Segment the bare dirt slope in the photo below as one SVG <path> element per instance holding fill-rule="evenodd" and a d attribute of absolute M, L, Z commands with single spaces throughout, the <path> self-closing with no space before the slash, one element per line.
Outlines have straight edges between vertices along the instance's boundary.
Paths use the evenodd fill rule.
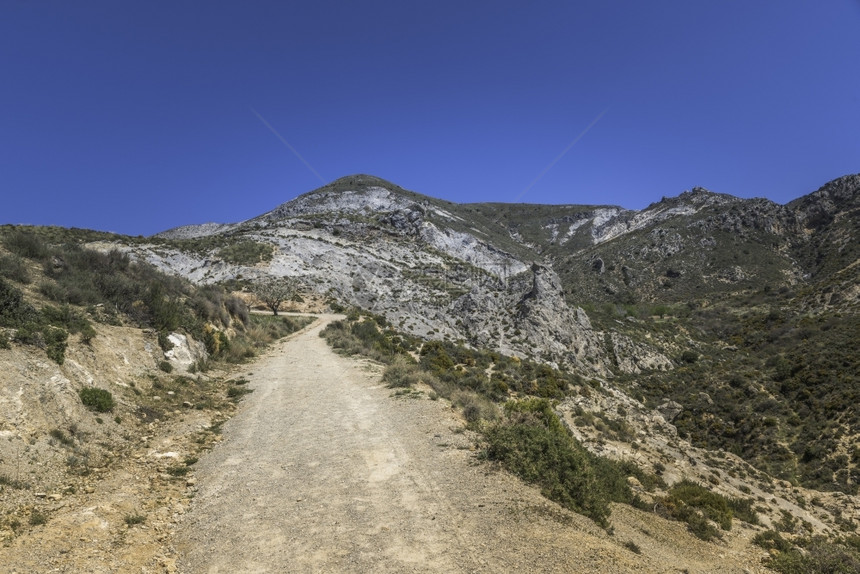
<path fill-rule="evenodd" d="M 392 391 L 381 385 L 378 366 L 334 354 L 318 333 L 334 316 L 324 316 L 317 324 L 275 346 L 245 373 L 255 393 L 248 395 L 239 411 L 224 427 L 224 441 L 197 464 L 198 492 L 175 537 L 179 570 L 185 574 L 249 572 L 640 572 L 766 572 L 759 564 L 761 553 L 747 544 L 752 531 L 735 529 L 724 543 L 703 543 L 685 532 L 683 526 L 622 506 L 615 507 L 612 518 L 615 534 L 609 535 L 587 519 L 561 509 L 504 472 L 476 460 L 472 438 L 444 400 L 430 401 L 426 395 L 392 398 Z"/>

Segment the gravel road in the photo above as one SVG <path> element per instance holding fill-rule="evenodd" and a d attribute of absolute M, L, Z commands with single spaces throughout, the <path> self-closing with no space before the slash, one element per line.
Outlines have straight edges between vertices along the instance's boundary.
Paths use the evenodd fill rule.
<path fill-rule="evenodd" d="M 455 413 L 441 400 L 396 397 L 379 382 L 379 368 L 365 361 L 333 354 L 318 332 L 337 316 L 323 315 L 316 323 L 280 343 L 243 373 L 254 393 L 247 395 L 237 415 L 224 426 L 224 441 L 197 464 L 198 493 L 176 536 L 180 571 L 187 574 L 295 572 L 630 572 L 757 572 L 745 556 L 735 555 L 731 548 L 698 542 L 683 531 L 681 524 L 662 521 L 624 506 L 613 512 L 614 536 L 606 533 L 588 520 L 546 501 L 533 489 L 487 464 L 476 462 L 472 439 Z M 641 553 L 630 551 L 629 542 L 635 542 Z"/>

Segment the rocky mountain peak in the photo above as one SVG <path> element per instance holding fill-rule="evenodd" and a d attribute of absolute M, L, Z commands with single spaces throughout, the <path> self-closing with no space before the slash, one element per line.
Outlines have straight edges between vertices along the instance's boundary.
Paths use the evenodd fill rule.
<path fill-rule="evenodd" d="M 689 190 L 683 192 L 679 195 L 675 197 L 663 197 L 660 202 L 651 205 L 646 210 L 661 207 L 694 207 L 698 209 L 709 206 L 720 205 L 742 201 L 740 198 L 727 194 L 713 192 L 703 187 L 696 186 Z"/>
<path fill-rule="evenodd" d="M 603 372 L 612 361 L 620 371 L 672 367 L 667 359 L 646 349 L 648 341 L 628 341 L 615 334 L 608 339 L 594 333 L 588 316 L 574 301 L 682 301 L 705 289 L 727 291 L 802 278 L 817 260 L 816 251 L 827 243 L 799 245 L 813 221 L 826 221 L 856 199 L 860 175 L 842 177 L 786 207 L 765 199 L 744 199 L 696 187 L 637 211 L 613 206 L 562 206 L 558 209 L 498 204 L 460 205 L 411 192 L 377 176 L 357 174 L 346 176 L 289 201 L 256 218 L 240 224 L 195 226 L 170 232 L 169 238 L 203 238 L 208 235 L 224 235 L 224 242 L 244 235 L 252 242 L 271 243 L 274 247 L 272 262 L 236 267 L 219 260 L 220 247 L 199 256 L 153 250 L 144 257 L 163 267 L 186 273 L 195 281 L 221 281 L 237 274 L 247 277 L 282 275 L 302 276 L 310 288 L 327 293 L 341 301 L 370 309 L 418 335 L 438 334 L 525 356 L 537 348 L 550 361 L 575 365 L 589 372 Z M 850 245 L 852 234 L 841 229 L 827 241 Z M 849 266 L 852 252 L 845 249 L 838 268 Z"/>
<path fill-rule="evenodd" d="M 332 183 L 295 198 L 282 204 L 271 211 L 250 221 L 271 222 L 297 216 L 315 215 L 336 213 L 347 214 L 363 213 L 367 214 L 392 211 L 406 208 L 411 203 L 408 198 L 396 192 L 400 190 L 397 186 L 376 177 L 359 175 L 341 178 Z"/>
<path fill-rule="evenodd" d="M 354 174 L 341 177 L 322 187 L 314 191 L 325 190 L 337 191 L 344 190 L 351 190 L 356 191 L 372 187 L 379 187 L 392 190 L 400 187 L 382 178 L 366 174 Z"/>
<path fill-rule="evenodd" d="M 860 193 L 860 174 L 851 174 L 833 180 L 824 185 L 820 189 L 805 197 L 817 199 L 826 197 L 835 204 L 844 206 L 856 202 Z"/>
<path fill-rule="evenodd" d="M 805 228 L 816 228 L 830 223 L 839 212 L 851 210 L 860 207 L 860 173 L 841 177 L 829 182 L 814 192 L 789 203 L 788 207 L 794 210 L 799 224 Z"/>

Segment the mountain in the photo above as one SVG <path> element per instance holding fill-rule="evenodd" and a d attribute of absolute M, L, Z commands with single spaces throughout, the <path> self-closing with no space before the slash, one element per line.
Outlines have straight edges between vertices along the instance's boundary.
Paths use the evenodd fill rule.
<path fill-rule="evenodd" d="M 200 282 L 222 281 L 238 275 L 251 279 L 268 274 L 298 276 L 309 287 L 332 298 L 385 316 L 390 322 L 408 332 L 425 337 L 459 340 L 521 356 L 533 355 L 537 349 L 550 361 L 571 364 L 590 372 L 609 374 L 602 348 L 584 313 L 566 305 L 558 278 L 549 266 L 540 263 L 532 249 L 506 234 L 504 228 L 487 216 L 473 215 L 473 209 L 410 192 L 371 176 L 352 176 L 296 198 L 256 218 L 229 226 L 184 227 L 159 234 L 152 246 L 135 246 L 135 251 L 150 262 Z M 275 247 L 270 260 L 264 264 L 232 265 L 217 259 L 217 244 L 250 241 Z M 554 316 L 539 313 L 550 308 Z"/>
<path fill-rule="evenodd" d="M 170 347 L 161 331 L 175 329 L 184 305 L 197 314 L 195 336 L 214 350 L 230 343 L 232 315 L 244 309 L 236 297 L 253 301 L 258 282 L 275 277 L 294 277 L 301 285 L 301 297 L 336 309 L 362 309 L 387 331 L 464 360 L 451 363 L 466 384 L 493 377 L 494 368 L 532 377 L 494 390 L 502 399 L 542 388 L 540 377 L 554 377 L 554 411 L 589 452 L 630 463 L 675 485 L 686 478 L 755 508 L 764 526 L 796 535 L 825 534 L 835 540 L 860 526 L 860 360 L 856 349 L 860 336 L 860 259 L 859 174 L 839 178 L 783 206 L 764 199 L 743 199 L 698 188 L 654 202 L 640 211 L 605 205 L 458 204 L 416 193 L 367 174 L 342 178 L 246 221 L 185 226 L 144 238 L 46 227 L 30 233 L 0 227 L 3 276 L 19 283 L 32 301 L 77 304 L 77 313 L 101 324 L 149 324 L 159 331 L 144 332 L 142 347 L 153 366 L 165 362 L 157 346 Z M 150 285 L 151 274 L 137 260 L 197 284 L 197 292 L 181 280 L 162 291 Z M 0 315 L 12 308 L 36 317 L 12 288 L 5 287 Z M 46 337 L 57 330 L 46 322 L 29 339 L 51 349 Z M 90 343 L 81 343 L 67 369 L 86 362 Z M 78 271 L 95 265 L 106 274 L 101 279 Z M 72 272 L 82 275 L 67 285 L 53 284 Z M 568 371 L 561 379 L 543 368 L 549 366 Z M 100 289 L 109 306 L 86 293 Z M 9 314 L 7 322 L 14 327 L 24 319 Z M 81 246 L 103 252 L 101 260 Z"/>
<path fill-rule="evenodd" d="M 675 422 L 683 435 L 699 445 L 730 450 L 781 478 L 822 488 L 855 491 L 860 478 L 856 459 L 849 452 L 858 439 L 858 365 L 852 348 L 858 339 L 858 203 L 859 175 L 844 176 L 784 206 L 765 199 L 743 199 L 696 188 L 674 197 L 665 197 L 640 211 L 611 206 L 500 204 L 458 204 L 415 193 L 374 176 L 356 175 L 337 180 L 245 222 L 184 227 L 168 231 L 130 248 L 138 257 L 199 283 L 257 279 L 270 275 L 299 277 L 307 289 L 383 316 L 398 329 L 423 338 L 448 340 L 570 368 L 583 376 L 611 382 L 653 409 L 670 399 L 683 407 Z M 817 432 L 828 447 L 809 454 L 802 443 Z M 242 246 L 249 259 L 236 258 L 236 246 Z"/>
<path fill-rule="evenodd" d="M 851 265 L 856 259 L 856 212 L 858 175 L 833 181 L 818 191 L 784 206 L 762 199 L 746 200 L 697 188 L 636 211 L 613 206 L 549 206 L 514 204 L 455 204 L 408 191 L 378 178 L 358 174 L 337 180 L 245 222 L 182 227 L 158 234 L 151 247 L 135 247 L 146 260 L 202 283 L 222 281 L 239 275 L 250 279 L 267 274 L 301 276 L 309 286 L 336 299 L 380 314 L 413 334 L 459 340 L 524 356 L 537 354 L 550 361 L 605 375 L 611 373 L 610 363 L 623 371 L 636 370 L 635 364 L 669 366 L 666 357 L 643 347 L 622 345 L 621 356 L 610 356 L 581 307 L 598 304 L 675 304 L 752 289 L 794 288 L 817 283 L 825 277 L 845 279 L 831 288 L 856 303 Z M 275 247 L 270 261 L 230 261 L 218 256 L 223 243 L 249 240 Z M 527 318 L 524 303 L 535 300 L 558 317 Z M 844 247 L 832 249 L 835 240 Z"/>

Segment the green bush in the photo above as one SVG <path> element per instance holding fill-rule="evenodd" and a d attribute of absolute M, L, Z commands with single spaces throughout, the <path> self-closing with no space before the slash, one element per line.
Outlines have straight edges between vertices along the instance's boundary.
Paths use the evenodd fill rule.
<path fill-rule="evenodd" d="M 256 349 L 299 329 L 307 323 L 304 319 L 272 323 L 257 322 L 249 314 L 247 305 L 239 298 L 228 296 L 220 286 L 193 287 L 187 280 L 165 275 L 143 261 L 132 261 L 127 254 L 117 251 L 103 253 L 81 247 L 80 242 L 105 237 L 97 233 L 57 228 L 38 228 L 34 231 L 4 225 L 0 230 L 0 241 L 13 253 L 0 258 L 0 326 L 15 329 L 15 339 L 22 343 L 41 347 L 58 363 L 63 361 L 68 334 L 80 334 L 81 342 L 88 343 L 97 335 L 88 318 L 74 307 L 86 304 L 92 317 L 117 325 L 123 323 L 122 318 L 140 326 L 152 327 L 158 332 L 159 344 L 165 352 L 172 347 L 167 339 L 168 333 L 181 329 L 199 340 L 204 340 L 216 356 L 237 362 L 256 354 Z M 21 272 L 28 267 L 22 256 L 41 261 L 46 279 L 39 284 L 39 292 L 59 305 L 49 305 L 40 312 L 25 302 L 21 291 L 10 285 L 3 275 L 22 280 Z M 205 323 L 235 327 L 244 337 L 236 337 L 236 348 L 220 332 L 204 337 Z M 231 246 L 222 241 L 206 247 L 205 252 L 219 246 L 238 254 L 247 253 L 254 243 Z M 6 333 L 0 345 L 8 346 L 9 337 Z"/>
<path fill-rule="evenodd" d="M 0 276 L 22 284 L 28 284 L 32 281 L 25 262 L 20 256 L 14 255 L 5 255 L 0 258 Z"/>
<path fill-rule="evenodd" d="M 208 285 L 199 288 L 189 302 L 198 317 L 207 322 L 219 324 L 226 326 L 230 325 L 230 320 L 228 311 L 225 306 L 225 295 L 224 291 L 221 287 L 213 285 Z"/>
<path fill-rule="evenodd" d="M 218 256 L 228 262 L 240 265 L 255 265 L 259 263 L 271 261 L 273 254 L 273 246 L 270 244 L 257 242 L 252 240 L 239 240 L 219 249 Z"/>
<path fill-rule="evenodd" d="M 26 323 L 19 326 L 15 334 L 15 340 L 23 344 L 36 346 L 40 348 L 45 348 L 45 343 L 43 335 L 41 331 L 41 326 L 37 323 L 33 322 L 31 323 Z"/>
<path fill-rule="evenodd" d="M 112 395 L 109 391 L 93 387 L 87 387 L 79 390 L 79 395 L 83 404 L 91 410 L 102 413 L 111 411 L 115 407 L 115 402 Z"/>
<path fill-rule="evenodd" d="M 321 337 L 325 338 L 330 346 L 346 355 L 362 354 L 382 363 L 389 364 L 399 355 L 406 353 L 410 346 L 403 338 L 399 336 L 390 328 L 380 328 L 382 318 L 372 317 L 366 317 L 362 320 L 354 321 L 336 321 L 331 323 L 320 333 Z"/>
<path fill-rule="evenodd" d="M 492 422 L 498 418 L 498 410 L 495 404 L 486 397 L 478 393 L 468 389 L 454 389 L 447 395 L 437 391 L 441 395 L 450 399 L 453 404 L 459 408 L 467 422 L 475 425 L 481 421 L 488 421 Z"/>
<path fill-rule="evenodd" d="M 31 323 L 38 320 L 38 315 L 35 309 L 24 301 L 22 292 L 5 281 L 4 279 L 0 278 L 0 326 L 15 327 L 19 327 L 24 324 Z"/>
<path fill-rule="evenodd" d="M 216 359 L 228 352 L 231 343 L 225 332 L 212 329 L 208 326 L 204 329 L 203 338 L 206 349 L 211 359 Z"/>
<path fill-rule="evenodd" d="M 47 306 L 43 308 L 41 313 L 43 322 L 52 326 L 42 327 L 42 331 L 48 356 L 62 365 L 68 333 L 80 333 L 82 342 L 88 343 L 96 336 L 96 332 L 87 318 L 67 305 L 65 304 L 59 307 Z"/>
<path fill-rule="evenodd" d="M 249 324 L 250 318 L 249 307 L 241 298 L 234 296 L 229 296 L 224 301 L 224 306 L 230 316 L 237 320 L 241 325 L 246 326 Z"/>
<path fill-rule="evenodd" d="M 163 284 L 157 281 L 152 281 L 144 300 L 149 310 L 151 324 L 159 331 L 169 332 L 177 330 L 181 326 L 189 328 L 189 323 L 196 323 L 190 315 L 187 308 L 183 305 L 179 298 L 168 293 Z"/>
<path fill-rule="evenodd" d="M 64 361 L 64 355 L 67 344 L 68 332 L 64 329 L 47 325 L 50 312 L 46 314 L 37 312 L 33 307 L 24 302 L 22 293 L 0 278 L 0 326 L 18 328 L 14 338 L 23 343 L 34 345 L 44 348 L 49 358 L 61 365 Z"/>
<path fill-rule="evenodd" d="M 768 530 L 763 532 L 758 533 L 753 537 L 752 542 L 766 550 L 776 550 L 780 552 L 786 552 L 792 549 L 792 544 L 783 538 L 779 532 L 775 530 Z"/>
<path fill-rule="evenodd" d="M 440 341 L 428 341 L 423 345 L 420 353 L 422 366 L 429 370 L 438 374 L 448 373 L 453 367 L 455 363 L 447 352 L 444 344 Z"/>
<path fill-rule="evenodd" d="M 48 256 L 49 250 L 41 238 L 34 233 L 24 230 L 14 230 L 6 236 L 3 242 L 4 246 L 11 252 L 19 256 L 31 259 L 42 259 Z"/>
<path fill-rule="evenodd" d="M 780 551 L 766 562 L 766 566 L 783 574 L 855 574 L 860 571 L 860 554 L 855 549 L 848 545 L 828 541 L 820 537 L 816 537 L 812 539 L 798 539 L 798 545 L 803 547 L 803 551 L 794 547 L 786 548 Z"/>
<path fill-rule="evenodd" d="M 507 419 L 503 422 L 490 427 L 484 432 L 487 443 L 485 454 L 488 459 L 501 462 L 506 468 L 526 481 L 539 485 L 543 495 L 569 509 L 589 517 L 601 526 L 608 526 L 610 500 L 597 478 L 591 456 L 566 430 L 546 399 L 529 399 L 521 401 L 510 402 L 505 405 Z"/>
<path fill-rule="evenodd" d="M 169 339 L 169 334 L 162 331 L 157 332 L 157 341 L 159 345 L 163 352 L 167 352 L 173 349 L 173 343 Z"/>
<path fill-rule="evenodd" d="M 708 521 L 716 522 L 722 530 L 731 530 L 733 513 L 727 498 L 685 478 L 671 488 L 667 497 L 661 499 L 661 505 L 670 517 L 687 523 L 691 532 L 701 539 L 706 541 L 720 537 L 719 532 Z"/>
<path fill-rule="evenodd" d="M 47 327 L 42 331 L 45 345 L 45 350 L 48 357 L 60 365 L 64 364 L 64 355 L 67 345 L 68 333 L 63 329 L 52 327 Z"/>
<path fill-rule="evenodd" d="M 171 331 L 181 327 L 195 334 L 199 334 L 202 323 L 185 302 L 195 291 L 187 281 L 163 274 L 150 265 L 140 262 L 131 262 L 128 255 L 117 251 L 102 253 L 87 249 L 75 244 L 68 243 L 52 248 L 52 258 L 45 259 L 44 270 L 49 280 L 40 285 L 40 291 L 49 298 L 61 304 L 92 305 L 103 304 L 127 315 L 138 324 L 151 326 L 160 331 Z"/>
<path fill-rule="evenodd" d="M 727 498 L 728 504 L 732 512 L 734 517 L 747 523 L 753 525 L 758 525 L 760 522 L 757 514 L 753 507 L 754 502 L 752 499 L 734 498 Z"/>
<path fill-rule="evenodd" d="M 97 335 L 95 328 L 89 323 L 87 323 L 80 328 L 80 336 L 83 343 L 89 344 Z"/>
<path fill-rule="evenodd" d="M 410 387 L 417 383 L 421 382 L 422 376 L 422 372 L 419 366 L 410 358 L 406 356 L 398 356 L 385 370 L 382 377 L 382 381 L 392 388 L 405 387 Z"/>
<path fill-rule="evenodd" d="M 257 355 L 257 351 L 254 342 L 247 337 L 236 337 L 231 343 L 224 357 L 224 360 L 230 363 L 240 363 Z"/>
<path fill-rule="evenodd" d="M 47 322 L 55 326 L 61 326 L 66 328 L 71 332 L 78 332 L 83 325 L 88 324 L 88 321 L 68 305 L 65 304 L 58 307 L 47 305 L 42 310 L 42 315 Z"/>

